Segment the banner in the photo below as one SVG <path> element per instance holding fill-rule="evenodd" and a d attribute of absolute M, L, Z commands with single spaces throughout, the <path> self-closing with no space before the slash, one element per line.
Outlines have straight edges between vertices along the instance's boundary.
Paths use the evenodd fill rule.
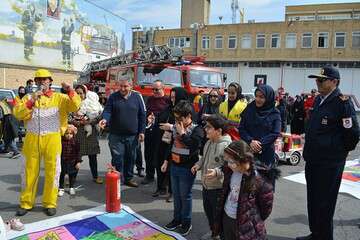
<path fill-rule="evenodd" d="M 124 34 L 126 30 L 126 23 L 117 17 L 86 1 L 76 0 L 0 0 L 0 53 L 0 63 L 45 67 L 69 70 L 81 71 L 86 63 L 115 56 L 125 51 L 125 43 Z"/>
<path fill-rule="evenodd" d="M 128 240 L 133 239 L 156 240 L 181 240 L 186 239 L 174 232 L 167 231 L 132 211 L 129 207 L 122 205 L 122 210 L 118 213 L 108 213 L 104 212 L 105 208 L 102 206 L 66 215 L 45 220 L 25 225 L 25 230 L 21 232 L 11 231 L 8 234 L 8 239 L 19 240 L 81 240 L 117 240 L 121 239 Z"/>
<path fill-rule="evenodd" d="M 358 199 L 360 199 L 360 159 L 350 161 L 346 161 L 346 163 L 342 178 L 342 181 L 340 187 L 339 192 L 346 193 L 347 193 L 353 196 Z M 283 178 L 285 179 L 296 182 L 307 185 L 306 184 L 305 175 L 304 171 L 300 173 L 296 174 L 285 177 Z"/>

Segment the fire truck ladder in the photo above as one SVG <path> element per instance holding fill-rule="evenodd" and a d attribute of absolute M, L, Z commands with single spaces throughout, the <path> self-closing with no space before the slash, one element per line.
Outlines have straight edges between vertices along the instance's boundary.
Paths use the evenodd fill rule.
<path fill-rule="evenodd" d="M 181 49 L 171 48 L 165 45 L 156 45 L 147 47 L 140 49 L 136 51 L 114 57 L 95 62 L 89 63 L 84 67 L 82 74 L 86 75 L 92 72 L 102 71 L 114 66 L 126 65 L 129 64 L 152 63 L 165 63 L 174 61 L 178 61 L 182 58 L 182 54 Z"/>

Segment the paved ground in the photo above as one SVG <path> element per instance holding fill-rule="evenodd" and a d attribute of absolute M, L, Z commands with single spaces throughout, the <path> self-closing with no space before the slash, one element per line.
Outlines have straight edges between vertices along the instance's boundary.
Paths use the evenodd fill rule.
<path fill-rule="evenodd" d="M 267 231 L 271 240 L 281 240 L 294 239 L 297 235 L 308 234 L 306 208 L 306 194 L 304 185 L 292 182 L 284 179 L 281 179 L 277 182 L 274 207 L 271 217 L 267 221 Z M 122 202 L 130 207 L 138 213 L 160 225 L 166 224 L 172 218 L 172 203 L 166 203 L 164 199 L 158 199 L 150 196 L 154 189 L 154 185 L 147 185 L 134 190 L 123 186 L 122 195 Z M 58 207 L 58 216 L 90 208 L 104 204 L 105 196 L 104 185 L 98 185 L 92 182 L 90 176 L 90 171 L 88 165 L 88 159 L 85 159 L 79 174 L 77 184 L 81 186 L 75 197 L 71 197 L 67 194 L 59 200 Z M 21 164 L 21 158 L 17 159 L 10 159 L 3 156 L 0 160 L 0 214 L 5 220 L 13 217 L 18 203 L 20 178 L 19 171 Z M 335 239 L 342 240 L 359 240 L 360 230 L 355 224 L 360 221 L 360 201 L 348 195 L 340 194 L 338 200 L 334 223 L 335 225 Z M 194 195 L 193 200 L 193 230 L 187 239 L 199 239 L 208 229 L 206 218 L 203 212 L 201 193 L 201 185 L 198 177 L 193 190 Z M 42 220 L 48 218 L 42 212 L 40 195 L 38 195 L 37 202 L 38 206 L 31 212 L 22 218 L 22 221 L 26 223 Z M 99 157 L 99 164 L 100 174 L 104 176 L 106 164 L 110 161 L 110 154 L 108 149 L 106 140 L 101 140 L 101 145 L 102 153 Z M 282 175 L 287 176 L 298 172 L 304 169 L 304 162 L 295 167 L 286 165 L 281 165 Z M 360 158 L 360 146 L 355 151 L 350 154 L 349 159 Z M 42 192 L 43 180 L 43 176 L 40 181 L 39 192 Z"/>

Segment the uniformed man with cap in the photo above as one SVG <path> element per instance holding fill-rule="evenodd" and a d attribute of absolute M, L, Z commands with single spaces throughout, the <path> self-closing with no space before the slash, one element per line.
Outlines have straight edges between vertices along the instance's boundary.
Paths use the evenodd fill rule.
<path fill-rule="evenodd" d="M 313 109 L 309 119 L 305 135 L 304 158 L 306 162 L 305 170 L 305 174 L 307 185 L 307 200 L 309 227 L 311 234 L 307 236 L 295 238 L 298 240 L 333 240 L 333 218 L 339 189 L 346 159 L 348 152 L 355 148 L 359 140 L 359 126 L 351 99 L 343 95 L 338 87 L 340 82 L 340 75 L 337 69 L 328 65 L 321 69 L 320 75 L 310 75 L 309 78 L 315 78 L 319 94 L 315 100 Z"/>
<path fill-rule="evenodd" d="M 16 103 L 13 111 L 16 118 L 23 121 L 27 130 L 22 151 L 25 159 L 22 167 L 21 176 L 22 180 L 21 182 L 20 205 L 16 214 L 21 217 L 34 207 L 39 176 L 40 164 L 41 158 L 44 162 L 45 181 L 42 202 L 44 208 L 44 212 L 49 216 L 55 215 L 56 211 L 58 191 L 58 186 L 61 167 L 60 161 L 61 153 L 61 135 L 63 135 L 67 127 L 67 121 L 69 112 L 73 112 L 78 110 L 81 102 L 80 98 L 72 88 L 67 83 L 62 83 L 62 87 L 67 94 L 58 93 L 51 90 L 52 77 L 50 72 L 45 69 L 40 69 L 35 72 L 35 82 L 38 87 L 38 91 L 25 96 L 22 101 Z"/>

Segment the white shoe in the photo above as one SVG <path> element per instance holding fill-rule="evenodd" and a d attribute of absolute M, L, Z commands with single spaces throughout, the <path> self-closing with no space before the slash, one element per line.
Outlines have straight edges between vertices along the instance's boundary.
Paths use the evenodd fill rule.
<path fill-rule="evenodd" d="M 63 196 L 65 191 L 63 190 L 65 189 L 59 189 L 58 194 L 59 197 L 62 197 Z"/>
<path fill-rule="evenodd" d="M 74 188 L 70 188 L 69 191 L 70 196 L 71 195 L 75 195 L 75 189 Z"/>

